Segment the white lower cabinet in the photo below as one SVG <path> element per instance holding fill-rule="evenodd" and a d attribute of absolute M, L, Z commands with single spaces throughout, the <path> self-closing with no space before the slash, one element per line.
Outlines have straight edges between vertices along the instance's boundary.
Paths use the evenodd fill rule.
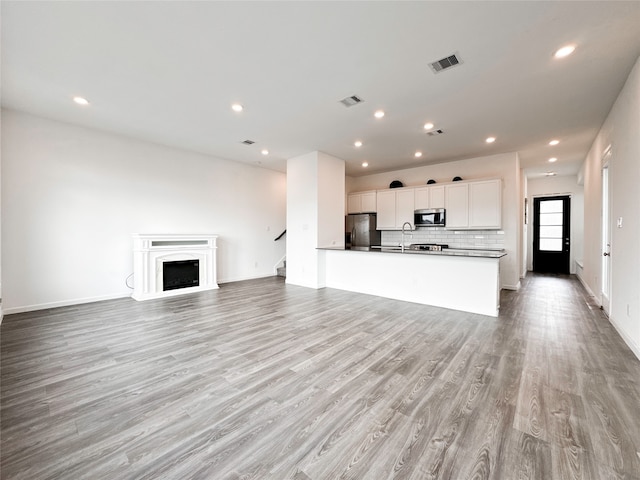
<path fill-rule="evenodd" d="M 409 222 L 413 228 L 415 201 L 415 188 L 403 188 L 401 189 L 394 189 L 378 191 L 376 196 L 377 200 L 377 230 L 400 230 L 405 222 Z"/>

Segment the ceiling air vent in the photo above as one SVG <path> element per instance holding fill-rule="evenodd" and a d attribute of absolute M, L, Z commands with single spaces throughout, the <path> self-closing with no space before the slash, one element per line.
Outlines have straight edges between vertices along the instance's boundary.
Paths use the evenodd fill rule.
<path fill-rule="evenodd" d="M 438 130 L 434 130 L 427 132 L 427 135 L 432 136 L 440 135 L 440 134 L 444 133 L 443 130 L 439 129 Z"/>
<path fill-rule="evenodd" d="M 355 95 L 353 95 L 345 98 L 339 101 L 346 107 L 350 107 L 363 102 L 364 100 L 359 97 Z"/>
<path fill-rule="evenodd" d="M 455 66 L 461 63 L 459 57 L 455 54 L 444 58 L 429 64 L 434 73 L 438 73 L 444 70 Z"/>
<path fill-rule="evenodd" d="M 245 140 L 240 143 L 247 145 L 251 145 L 255 143 L 255 141 L 249 140 Z"/>

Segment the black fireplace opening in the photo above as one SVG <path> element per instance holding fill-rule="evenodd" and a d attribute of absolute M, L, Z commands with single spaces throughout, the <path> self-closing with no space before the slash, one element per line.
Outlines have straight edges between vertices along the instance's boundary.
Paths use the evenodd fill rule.
<path fill-rule="evenodd" d="M 163 262 L 163 291 L 171 290 L 190 287 L 199 286 L 199 260 L 183 260 L 177 261 Z"/>

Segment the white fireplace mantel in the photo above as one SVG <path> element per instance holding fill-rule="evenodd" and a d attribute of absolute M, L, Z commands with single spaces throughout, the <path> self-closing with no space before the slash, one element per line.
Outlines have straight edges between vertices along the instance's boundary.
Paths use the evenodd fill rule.
<path fill-rule="evenodd" d="M 133 234 L 134 280 L 134 289 L 132 297 L 137 300 L 145 300 L 178 295 L 219 288 L 217 282 L 216 256 L 217 244 L 217 235 L 207 234 Z M 199 286 L 163 291 L 163 262 L 178 260 L 199 260 Z"/>

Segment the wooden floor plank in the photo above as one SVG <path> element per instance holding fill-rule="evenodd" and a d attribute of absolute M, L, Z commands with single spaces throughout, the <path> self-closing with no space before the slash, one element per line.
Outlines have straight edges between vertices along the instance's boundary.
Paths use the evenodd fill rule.
<path fill-rule="evenodd" d="M 6 316 L 0 328 L 0 476 L 3 480 L 152 479 L 278 480 L 485 479 L 615 479 L 640 480 L 640 364 L 576 279 L 565 275 L 528 275 L 519 291 L 502 291 L 500 317 L 493 318 L 330 289 L 316 290 L 286 284 L 278 277 L 225 284 L 218 290 L 143 302 L 121 299 Z"/>

